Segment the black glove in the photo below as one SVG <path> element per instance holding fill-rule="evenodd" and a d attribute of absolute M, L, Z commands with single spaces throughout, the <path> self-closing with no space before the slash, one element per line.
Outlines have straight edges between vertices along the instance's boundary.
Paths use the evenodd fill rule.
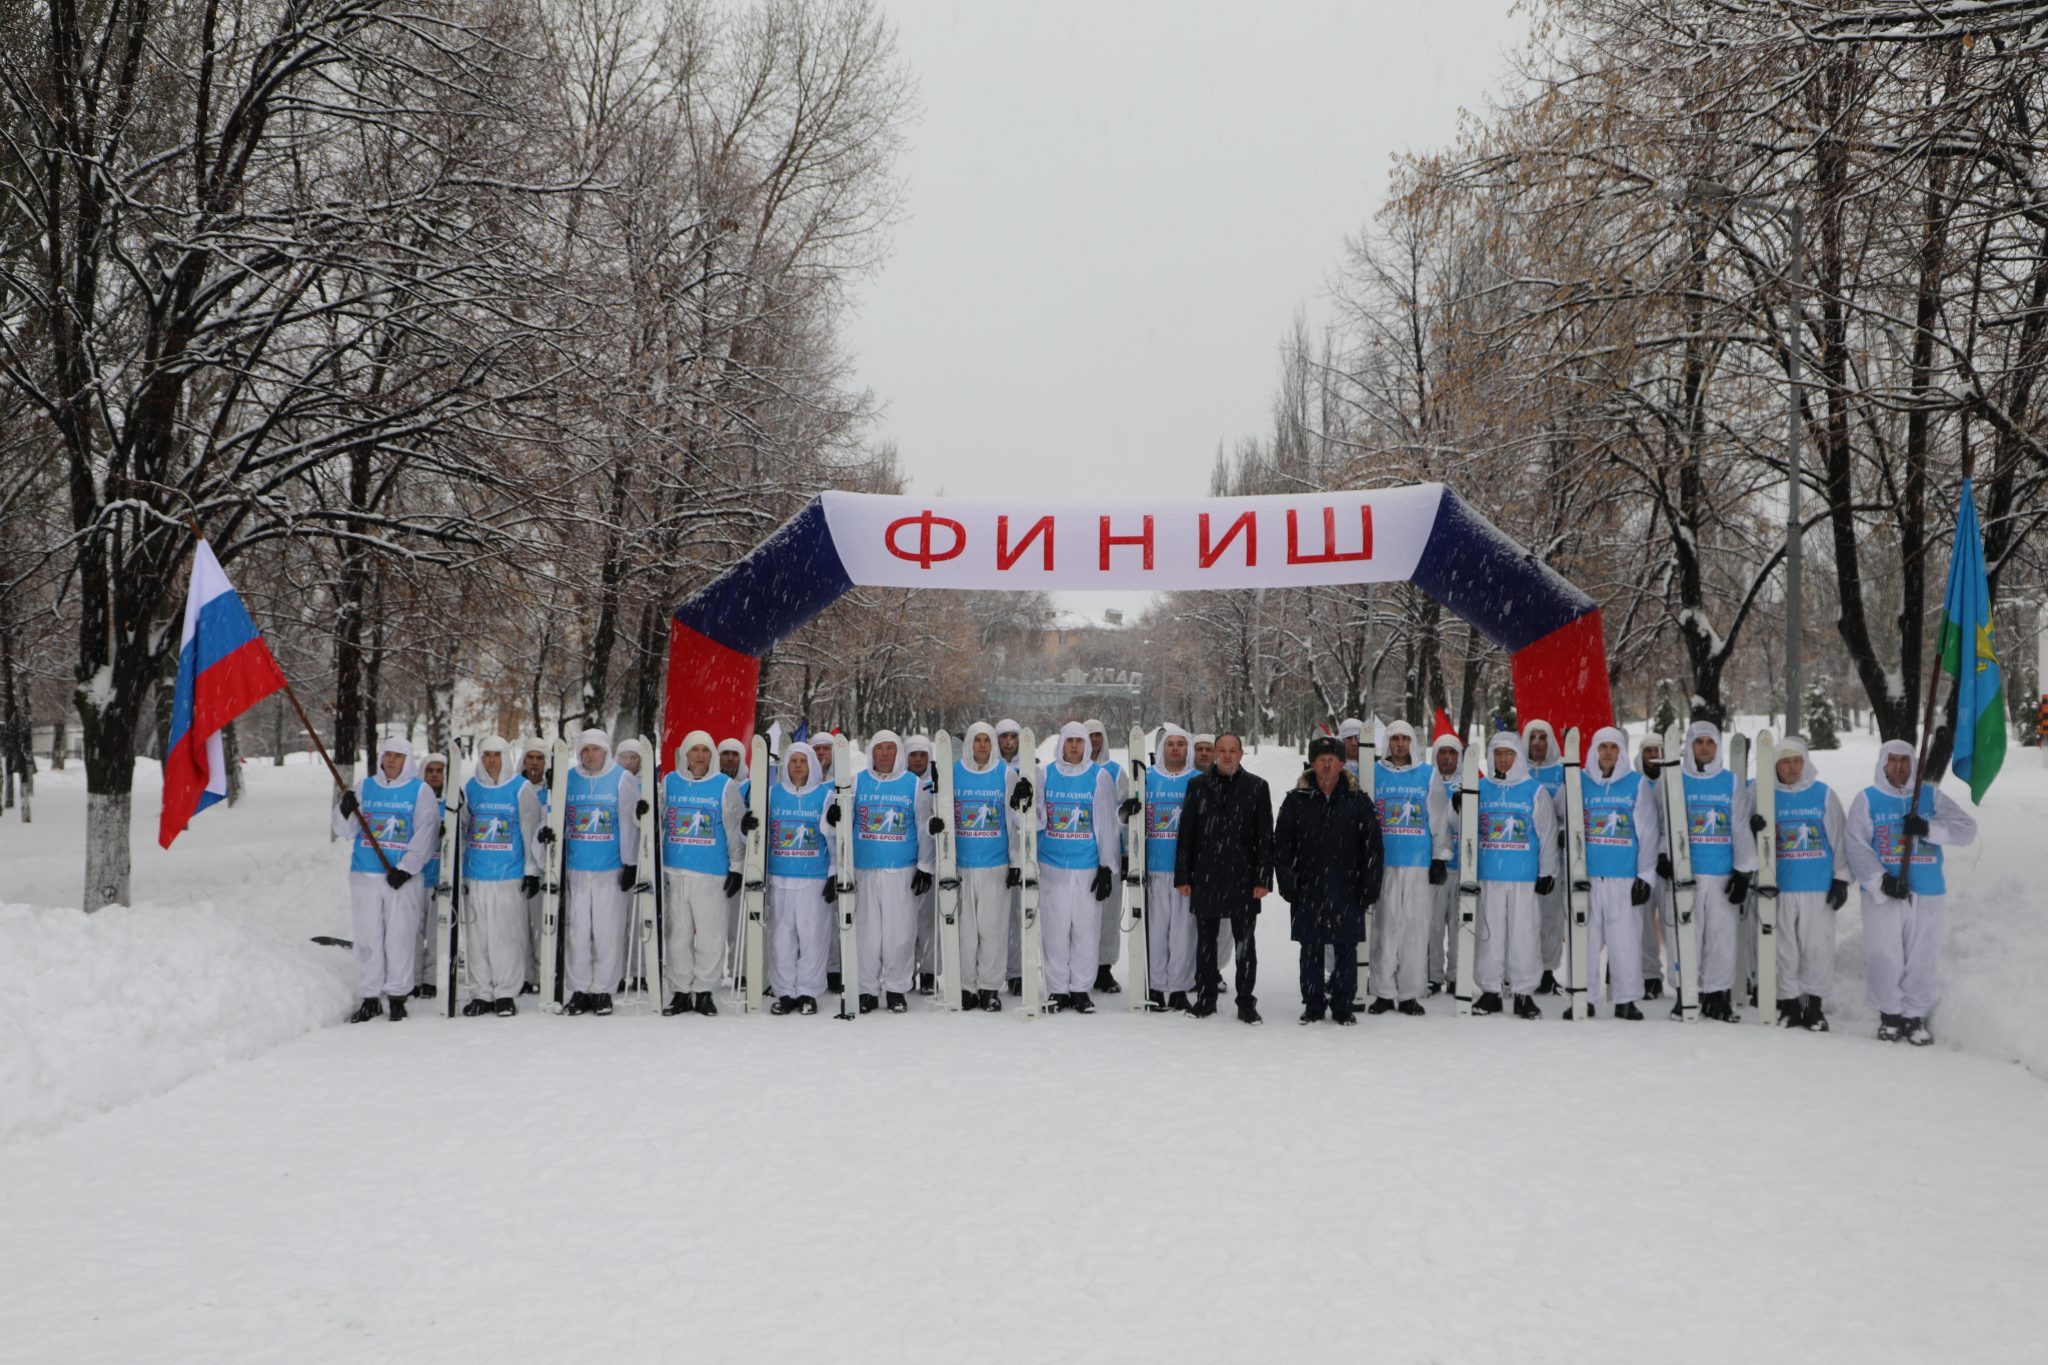
<path fill-rule="evenodd" d="M 1446 861 L 1441 859 L 1434 859 L 1429 863 L 1428 876 L 1429 885 L 1442 885 L 1447 881 L 1448 865 Z"/>
<path fill-rule="evenodd" d="M 729 871 L 724 878 L 723 887 L 723 894 L 729 898 L 739 893 L 743 887 L 744 879 L 741 871 Z"/>
<path fill-rule="evenodd" d="M 1848 882 L 1840 879 L 1833 879 L 1830 883 L 1826 896 L 1826 903 L 1831 910 L 1839 910 L 1845 905 L 1848 897 Z"/>
<path fill-rule="evenodd" d="M 650 803 L 644 798 L 638 801 L 636 806 L 635 813 L 636 819 L 645 817 L 648 813 L 650 809 Z"/>
<path fill-rule="evenodd" d="M 1739 905 L 1746 901 L 1751 881 L 1751 873 L 1736 870 L 1729 878 L 1726 887 L 1726 897 L 1729 903 Z"/>
<path fill-rule="evenodd" d="M 1534 887 L 1535 893 L 1539 896 L 1548 896 L 1555 888 L 1555 877 L 1550 875 L 1541 875 L 1535 880 Z"/>
<path fill-rule="evenodd" d="M 841 822 L 841 812 L 838 803 L 826 806 L 824 818 L 827 825 L 836 827 Z"/>
<path fill-rule="evenodd" d="M 621 891 L 631 891 L 637 882 L 637 864 L 623 864 L 619 870 L 618 886 Z"/>
<path fill-rule="evenodd" d="M 1929 835 L 1929 824 L 1926 818 L 1917 812 L 1909 812 L 1902 819 L 1902 833 L 1906 838 L 1923 839 Z"/>
<path fill-rule="evenodd" d="M 1113 885 L 1113 875 L 1111 869 L 1106 866 L 1097 866 L 1091 887 L 1094 899 L 1099 902 L 1108 899 Z"/>
<path fill-rule="evenodd" d="M 359 808 L 359 803 L 354 791 L 344 790 L 341 794 L 339 802 L 339 809 L 341 816 L 345 819 L 353 819 Z"/>
<path fill-rule="evenodd" d="M 1752 834 L 1759 834 L 1765 830 L 1767 823 L 1764 817 L 1759 813 L 1753 812 L 1749 819 L 1749 829 Z"/>
<path fill-rule="evenodd" d="M 913 896 L 921 896 L 931 890 L 933 883 L 933 877 L 931 873 L 919 869 L 913 871 L 910 886 Z"/>
<path fill-rule="evenodd" d="M 394 866 L 387 871 L 385 878 L 389 886 L 394 890 L 401 889 L 412 879 L 413 874 Z"/>
<path fill-rule="evenodd" d="M 933 815 L 928 822 L 928 832 L 934 837 L 941 835 L 945 829 L 945 822 L 941 816 Z"/>
<path fill-rule="evenodd" d="M 1009 800 L 1010 809 L 1020 811 L 1029 809 L 1033 795 L 1033 788 L 1029 779 L 1021 777 L 1016 782 Z"/>
<path fill-rule="evenodd" d="M 552 826 L 542 825 L 537 832 L 536 838 L 543 846 L 552 845 L 556 840 L 556 834 Z"/>
<path fill-rule="evenodd" d="M 1462 804 L 1462 788 L 1453 787 L 1449 791 L 1449 797 L 1451 808 L 1454 812 L 1460 812 Z"/>
<path fill-rule="evenodd" d="M 835 877 L 829 875 L 824 881 L 824 901 L 829 904 L 836 902 L 838 895 L 837 883 Z"/>
<path fill-rule="evenodd" d="M 1119 819 L 1127 822 L 1141 811 L 1144 803 L 1138 798 L 1134 796 L 1125 799 L 1118 807 Z"/>
<path fill-rule="evenodd" d="M 522 877 L 521 888 L 523 896 L 529 898 L 539 895 L 541 887 L 541 880 L 538 875 L 530 874 Z"/>
<path fill-rule="evenodd" d="M 1013 866 L 1007 868 L 1005 884 L 1006 888 L 1017 888 L 1021 886 L 1021 869 Z"/>
<path fill-rule="evenodd" d="M 1673 879 L 1674 873 L 1671 857 L 1668 853 L 1659 853 L 1656 860 L 1655 869 L 1658 876 L 1668 881 Z"/>
<path fill-rule="evenodd" d="M 741 828 L 743 834 L 750 834 L 759 827 L 760 821 L 750 808 L 742 813 Z"/>
<path fill-rule="evenodd" d="M 1882 876 L 1880 885 L 1882 893 L 1888 898 L 1896 900 L 1905 900 L 1909 898 L 1909 890 L 1904 877 L 1898 874 L 1887 873 Z"/>
<path fill-rule="evenodd" d="M 1630 901 L 1633 906 L 1641 906 L 1649 903 L 1652 895 L 1652 888 L 1650 883 L 1640 878 L 1636 878 L 1633 882 L 1631 890 Z"/>

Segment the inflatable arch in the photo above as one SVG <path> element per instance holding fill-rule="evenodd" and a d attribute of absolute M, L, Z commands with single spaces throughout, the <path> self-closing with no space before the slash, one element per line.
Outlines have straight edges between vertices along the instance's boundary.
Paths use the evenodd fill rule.
<path fill-rule="evenodd" d="M 671 754 L 690 728 L 750 740 L 761 659 L 778 639 L 801 627 L 854 585 L 954 589 L 1232 589 L 1391 581 L 1412 582 L 1510 654 L 1519 713 L 1590 732 L 1612 717 L 1600 613 L 1591 599 L 1474 512 L 1443 484 L 1426 484 L 1377 490 L 1107 505 L 972 501 L 826 492 L 677 609 L 672 620 L 665 703 L 664 754 Z"/>

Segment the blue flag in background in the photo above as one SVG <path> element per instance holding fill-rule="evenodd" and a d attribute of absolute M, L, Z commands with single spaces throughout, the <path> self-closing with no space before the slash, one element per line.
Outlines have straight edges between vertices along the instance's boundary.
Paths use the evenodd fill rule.
<path fill-rule="evenodd" d="M 2006 745 L 2002 679 L 1995 655 L 1987 572 L 1971 479 L 1964 479 L 1940 633 L 1940 668 L 1954 677 L 1954 724 L 1953 773 L 1969 785 L 1974 803 L 1978 803 L 2002 766 Z"/>

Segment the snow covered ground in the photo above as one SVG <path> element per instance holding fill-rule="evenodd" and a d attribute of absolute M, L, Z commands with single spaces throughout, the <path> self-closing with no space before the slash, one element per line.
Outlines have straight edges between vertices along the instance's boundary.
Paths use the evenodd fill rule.
<path fill-rule="evenodd" d="M 0 828 L 0 1360 L 356 1360 L 397 1353 L 445 1360 L 833 1356 L 842 1359 L 1268 1360 L 1324 1353 L 1398 1361 L 2040 1360 L 2039 1284 L 2048 1261 L 2048 1016 L 2037 1000 L 2048 948 L 2033 854 L 2048 820 L 2048 773 L 2019 750 L 1980 814 L 1986 839 L 1955 858 L 1941 1047 L 1918 1052 L 1870 1041 L 1854 900 L 1842 916 L 1838 1032 L 1824 1038 L 1751 1027 L 1551 1023 L 1374 1018 L 1355 1030 L 1299 1029 L 1284 913 L 1260 929 L 1265 1028 L 1105 1010 L 1091 1019 L 913 1015 L 860 1020 L 539 1016 L 331 1028 L 351 1003 L 347 953 L 306 943 L 310 933 L 348 934 L 340 848 L 326 842 L 323 781 L 305 766 L 249 768 L 250 800 L 203 814 L 172 854 L 154 849 L 155 774 L 139 772 L 135 909 L 76 914 L 82 775 L 43 775 L 34 825 Z M 1867 781 L 1874 741 L 1816 757 L 1844 788 Z M 1269 750 L 1252 761 L 1279 785 L 1299 759 Z"/>

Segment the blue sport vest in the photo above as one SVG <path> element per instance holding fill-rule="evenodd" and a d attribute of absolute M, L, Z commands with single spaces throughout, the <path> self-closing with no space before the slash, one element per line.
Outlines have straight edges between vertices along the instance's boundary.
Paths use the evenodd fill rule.
<path fill-rule="evenodd" d="M 1046 823 L 1038 842 L 1038 855 L 1045 865 L 1066 870 L 1091 870 L 1099 866 L 1092 802 L 1100 767 L 1092 762 L 1077 775 L 1068 777 L 1055 764 L 1044 767 L 1044 790 L 1041 795 Z"/>
<path fill-rule="evenodd" d="M 1530 768 L 1530 776 L 1551 793 L 1554 802 L 1562 802 L 1562 788 L 1564 780 L 1564 765 L 1560 759 L 1540 766 Z"/>
<path fill-rule="evenodd" d="M 1830 789 L 1817 780 L 1801 792 L 1776 791 L 1775 800 L 1777 880 L 1780 891 L 1798 893 L 1825 892 L 1833 879 L 1834 853 L 1826 829 L 1826 805 Z"/>
<path fill-rule="evenodd" d="M 769 876 L 822 879 L 828 875 L 827 843 L 823 815 L 834 789 L 821 783 L 800 797 L 778 782 L 769 790 L 766 870 Z"/>
<path fill-rule="evenodd" d="M 1866 800 L 1873 823 L 1872 846 L 1888 872 L 1898 872 L 1904 844 L 1903 819 L 1907 810 L 1907 801 L 1874 787 L 1866 789 Z M 1921 895 L 1945 895 L 1942 849 L 1922 838 L 1914 842 L 1909 888 L 1913 893 Z M 1919 814 L 1931 820 L 1936 808 L 1933 788 L 1923 785 L 1920 793 Z"/>
<path fill-rule="evenodd" d="M 597 777 L 588 776 L 578 766 L 568 776 L 565 841 L 566 845 L 566 868 L 579 871 L 612 871 L 621 868 L 621 825 L 632 813 L 620 811 L 619 788 L 625 772 L 616 765 Z"/>
<path fill-rule="evenodd" d="M 1540 875 L 1540 856 L 1534 812 L 1537 794 L 1543 785 L 1532 776 L 1510 785 L 1482 777 L 1479 788 L 1479 880 L 1533 884 Z"/>
<path fill-rule="evenodd" d="M 732 779 L 714 770 L 700 780 L 672 770 L 663 781 L 664 805 L 662 816 L 662 866 L 667 869 L 724 877 L 730 869 L 730 854 L 723 815 L 724 792 Z"/>
<path fill-rule="evenodd" d="M 1155 769 L 1146 770 L 1144 829 L 1147 868 L 1151 871 L 1169 871 L 1174 867 L 1177 855 L 1178 834 L 1188 785 L 1196 773 L 1191 764 L 1179 774 L 1167 774 Z"/>
<path fill-rule="evenodd" d="M 1455 871 L 1461 866 L 1462 859 L 1461 842 L 1461 817 L 1458 811 L 1452 809 L 1450 817 L 1452 824 L 1448 866 Z M 1434 768 L 1432 759 L 1431 777 L 1441 789 L 1447 806 L 1452 795 L 1458 791 L 1462 778 L 1462 773 L 1455 773 L 1447 778 Z"/>
<path fill-rule="evenodd" d="M 963 761 L 955 760 L 953 778 L 955 857 L 959 868 L 988 868 L 1008 865 L 1009 853 L 1007 832 L 1004 816 L 1004 796 L 1007 779 L 1006 765 L 995 761 L 986 772 L 972 772 Z"/>
<path fill-rule="evenodd" d="M 1735 786 L 1733 774 L 1724 769 L 1711 777 L 1701 777 L 1688 772 L 1683 777 L 1692 868 L 1695 874 L 1725 876 L 1733 873 L 1733 797 Z"/>
<path fill-rule="evenodd" d="M 908 772 L 900 772 L 887 779 L 879 779 L 870 771 L 862 771 L 855 780 L 853 799 L 854 839 L 853 845 L 855 869 L 864 870 L 906 869 L 916 865 L 918 841 L 914 827 L 916 793 L 920 780 Z"/>
<path fill-rule="evenodd" d="M 525 784 L 522 778 L 495 786 L 486 785 L 481 778 L 471 778 L 465 785 L 465 819 L 463 867 L 464 880 L 479 882 L 517 881 L 525 874 L 526 857 L 519 817 L 520 793 Z"/>
<path fill-rule="evenodd" d="M 1606 784 L 1588 779 L 1581 780 L 1588 873 L 1591 877 L 1633 879 L 1637 874 L 1640 832 L 1636 826 L 1635 810 L 1643 780 L 1639 772 L 1631 771 Z"/>
<path fill-rule="evenodd" d="M 395 867 L 413 837 L 415 809 L 423 781 L 417 777 L 390 787 L 372 777 L 361 784 L 360 806 L 380 846 Z M 383 876 L 384 868 L 373 846 L 357 822 L 350 866 L 352 871 Z"/>
<path fill-rule="evenodd" d="M 1382 762 L 1376 763 L 1374 797 L 1381 826 L 1385 866 L 1393 867 L 1427 867 L 1432 859 L 1432 843 L 1428 819 L 1428 796 L 1430 785 L 1430 769 L 1417 765 L 1398 770 Z"/>

